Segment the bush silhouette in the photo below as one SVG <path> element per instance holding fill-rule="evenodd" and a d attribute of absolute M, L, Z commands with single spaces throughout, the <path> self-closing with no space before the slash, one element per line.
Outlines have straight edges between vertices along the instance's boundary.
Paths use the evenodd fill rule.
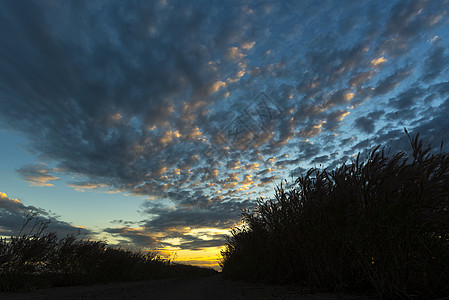
<path fill-rule="evenodd" d="M 151 251 L 145 253 L 108 247 L 105 242 L 80 239 L 78 235 L 72 234 L 60 239 L 55 232 L 45 232 L 48 223 L 36 218 L 36 214 L 30 213 L 26 218 L 23 226 L 18 236 L 14 236 L 9 239 L 0 238 L 0 291 L 12 291 L 20 289 L 31 289 L 47 287 L 77 285 L 105 282 L 124 281 L 174 277 L 199 276 L 215 274 L 215 270 L 193 266 L 176 264 L 159 256 L 157 252 Z M 25 232 L 26 227 L 34 220 L 34 224 L 29 231 Z"/>
<path fill-rule="evenodd" d="M 305 285 L 318 290 L 373 292 L 382 297 L 409 297 L 413 295 L 432 298 L 449 295 L 449 156 L 445 153 L 435 153 L 430 147 L 424 147 L 418 135 L 413 139 L 409 137 L 413 152 L 409 157 L 405 152 L 400 152 L 389 158 L 378 145 L 364 162 L 360 160 L 360 154 L 350 166 L 345 164 L 332 171 L 312 169 L 296 180 L 294 187 L 287 191 L 282 184 L 275 189 L 275 200 L 259 200 L 255 209 L 242 212 L 244 225 L 233 229 L 222 254 L 221 266 L 225 277 L 255 281 Z"/>

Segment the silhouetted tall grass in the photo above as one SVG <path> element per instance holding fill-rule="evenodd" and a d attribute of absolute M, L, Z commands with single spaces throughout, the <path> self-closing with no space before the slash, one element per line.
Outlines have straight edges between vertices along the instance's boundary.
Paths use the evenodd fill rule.
<path fill-rule="evenodd" d="M 373 292 L 382 297 L 426 297 L 430 298 L 449 295 L 449 155 L 445 153 L 435 153 L 428 147 L 424 147 L 418 135 L 410 141 L 414 152 L 410 157 L 402 151 L 389 158 L 381 148 L 376 148 L 365 161 L 360 161 L 360 154 L 352 165 L 344 165 L 333 171 L 310 169 L 307 174 L 298 178 L 293 188 L 287 191 L 281 186 L 275 189 L 275 200 L 258 200 L 255 210 L 243 212 L 244 226 L 233 229 L 222 254 L 223 275 L 229 278 L 257 281 L 306 285 L 318 290 Z"/>
<path fill-rule="evenodd" d="M 0 238 L 0 291 L 13 291 L 19 289 L 31 289 L 47 287 L 88 284 L 104 282 L 123 281 L 176 277 L 189 277 L 213 274 L 217 272 L 211 269 L 173 263 L 169 260 L 163 258 L 153 251 L 144 253 L 108 247 L 105 242 L 81 239 L 75 234 L 69 235 L 64 238 L 58 238 L 55 232 L 45 232 L 48 223 L 36 218 L 35 214 L 28 215 L 18 236 L 14 236 L 9 239 Z M 36 221 L 26 233 L 25 230 L 32 221 Z"/>

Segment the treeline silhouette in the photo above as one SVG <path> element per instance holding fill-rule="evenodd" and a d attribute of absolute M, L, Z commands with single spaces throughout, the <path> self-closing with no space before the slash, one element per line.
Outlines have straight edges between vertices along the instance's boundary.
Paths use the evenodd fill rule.
<path fill-rule="evenodd" d="M 63 238 L 59 238 L 55 232 L 45 232 L 49 223 L 37 218 L 35 213 L 31 213 L 26 216 L 22 229 L 18 235 L 7 238 L 0 238 L 0 291 L 30 290 L 40 288 L 112 282 L 180 277 L 192 277 L 215 274 L 217 272 L 213 269 L 175 263 L 161 257 L 156 251 L 149 251 L 145 253 L 109 247 L 105 242 L 79 238 L 79 234 L 70 234 Z"/>
<path fill-rule="evenodd" d="M 258 200 L 255 209 L 242 212 L 244 225 L 233 229 L 222 252 L 223 277 L 258 282 L 293 284 L 310 287 L 314 291 L 360 292 L 386 298 L 435 298 L 449 295 L 449 155 L 442 152 L 443 142 L 439 151 L 435 151 L 429 146 L 424 146 L 418 134 L 412 139 L 405 129 L 411 143 L 412 155 L 400 152 L 389 158 L 385 148 L 376 147 L 365 160 L 361 162 L 360 153 L 354 162 L 331 171 L 312 169 L 297 179 L 293 188 L 286 190 L 282 184 L 275 191 L 275 200 Z"/>

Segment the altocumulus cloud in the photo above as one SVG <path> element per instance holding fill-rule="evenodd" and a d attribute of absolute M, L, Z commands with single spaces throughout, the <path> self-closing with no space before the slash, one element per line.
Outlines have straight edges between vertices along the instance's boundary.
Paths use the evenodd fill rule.
<path fill-rule="evenodd" d="M 146 1 L 43 1 L 5 1 L 0 4 L 0 119 L 1 125 L 26 135 L 33 150 L 57 167 L 49 169 L 40 164 L 25 166 L 17 170 L 23 179 L 35 185 L 56 185 L 59 174 L 69 174 L 75 178 L 69 185 L 79 190 L 112 189 L 149 197 L 142 207 L 145 218 L 137 229 L 125 226 L 104 230 L 139 246 L 170 245 L 170 239 L 182 239 L 180 247 L 196 249 L 220 244 L 220 239 L 201 240 L 184 229 L 207 227 L 226 228 L 236 223 L 240 209 L 251 206 L 256 195 L 270 194 L 275 182 L 317 164 L 334 166 L 373 144 L 395 142 L 399 149 L 404 145 L 403 125 L 413 132 L 427 133 L 431 143 L 447 136 L 449 91 L 448 64 L 448 2 L 419 0 L 382 3 L 375 1 L 319 1 L 244 1 Z"/>

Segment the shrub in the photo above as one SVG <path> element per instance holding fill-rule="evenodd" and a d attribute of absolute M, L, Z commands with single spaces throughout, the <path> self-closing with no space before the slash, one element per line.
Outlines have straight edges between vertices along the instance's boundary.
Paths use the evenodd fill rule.
<path fill-rule="evenodd" d="M 373 292 L 382 297 L 409 297 L 416 295 L 423 297 L 448 296 L 449 289 L 449 155 L 445 153 L 434 153 L 430 147 L 424 147 L 418 135 L 411 142 L 413 152 L 410 157 L 403 151 L 389 158 L 380 147 L 375 148 L 365 162 L 360 161 L 360 154 L 350 166 L 345 164 L 332 171 L 312 169 L 297 179 L 293 188 L 286 191 L 282 184 L 275 189 L 275 200 L 258 200 L 255 210 L 243 212 L 244 226 L 233 229 L 222 254 L 223 275 L 229 278 L 307 285 L 320 290 Z"/>
<path fill-rule="evenodd" d="M 69 235 L 64 238 L 58 239 L 57 234 L 53 232 L 45 233 L 48 223 L 36 218 L 36 214 L 30 213 L 26 218 L 23 226 L 18 236 L 14 236 L 9 239 L 0 238 L 0 291 L 13 291 L 19 289 L 31 289 L 47 287 L 89 284 L 100 282 L 124 281 L 174 277 L 211 275 L 217 272 L 211 269 L 175 264 L 160 257 L 154 250 L 144 253 L 108 247 L 105 242 L 79 239 L 77 235 Z M 24 233 L 26 228 L 34 219 L 35 223 L 28 232 Z"/>

